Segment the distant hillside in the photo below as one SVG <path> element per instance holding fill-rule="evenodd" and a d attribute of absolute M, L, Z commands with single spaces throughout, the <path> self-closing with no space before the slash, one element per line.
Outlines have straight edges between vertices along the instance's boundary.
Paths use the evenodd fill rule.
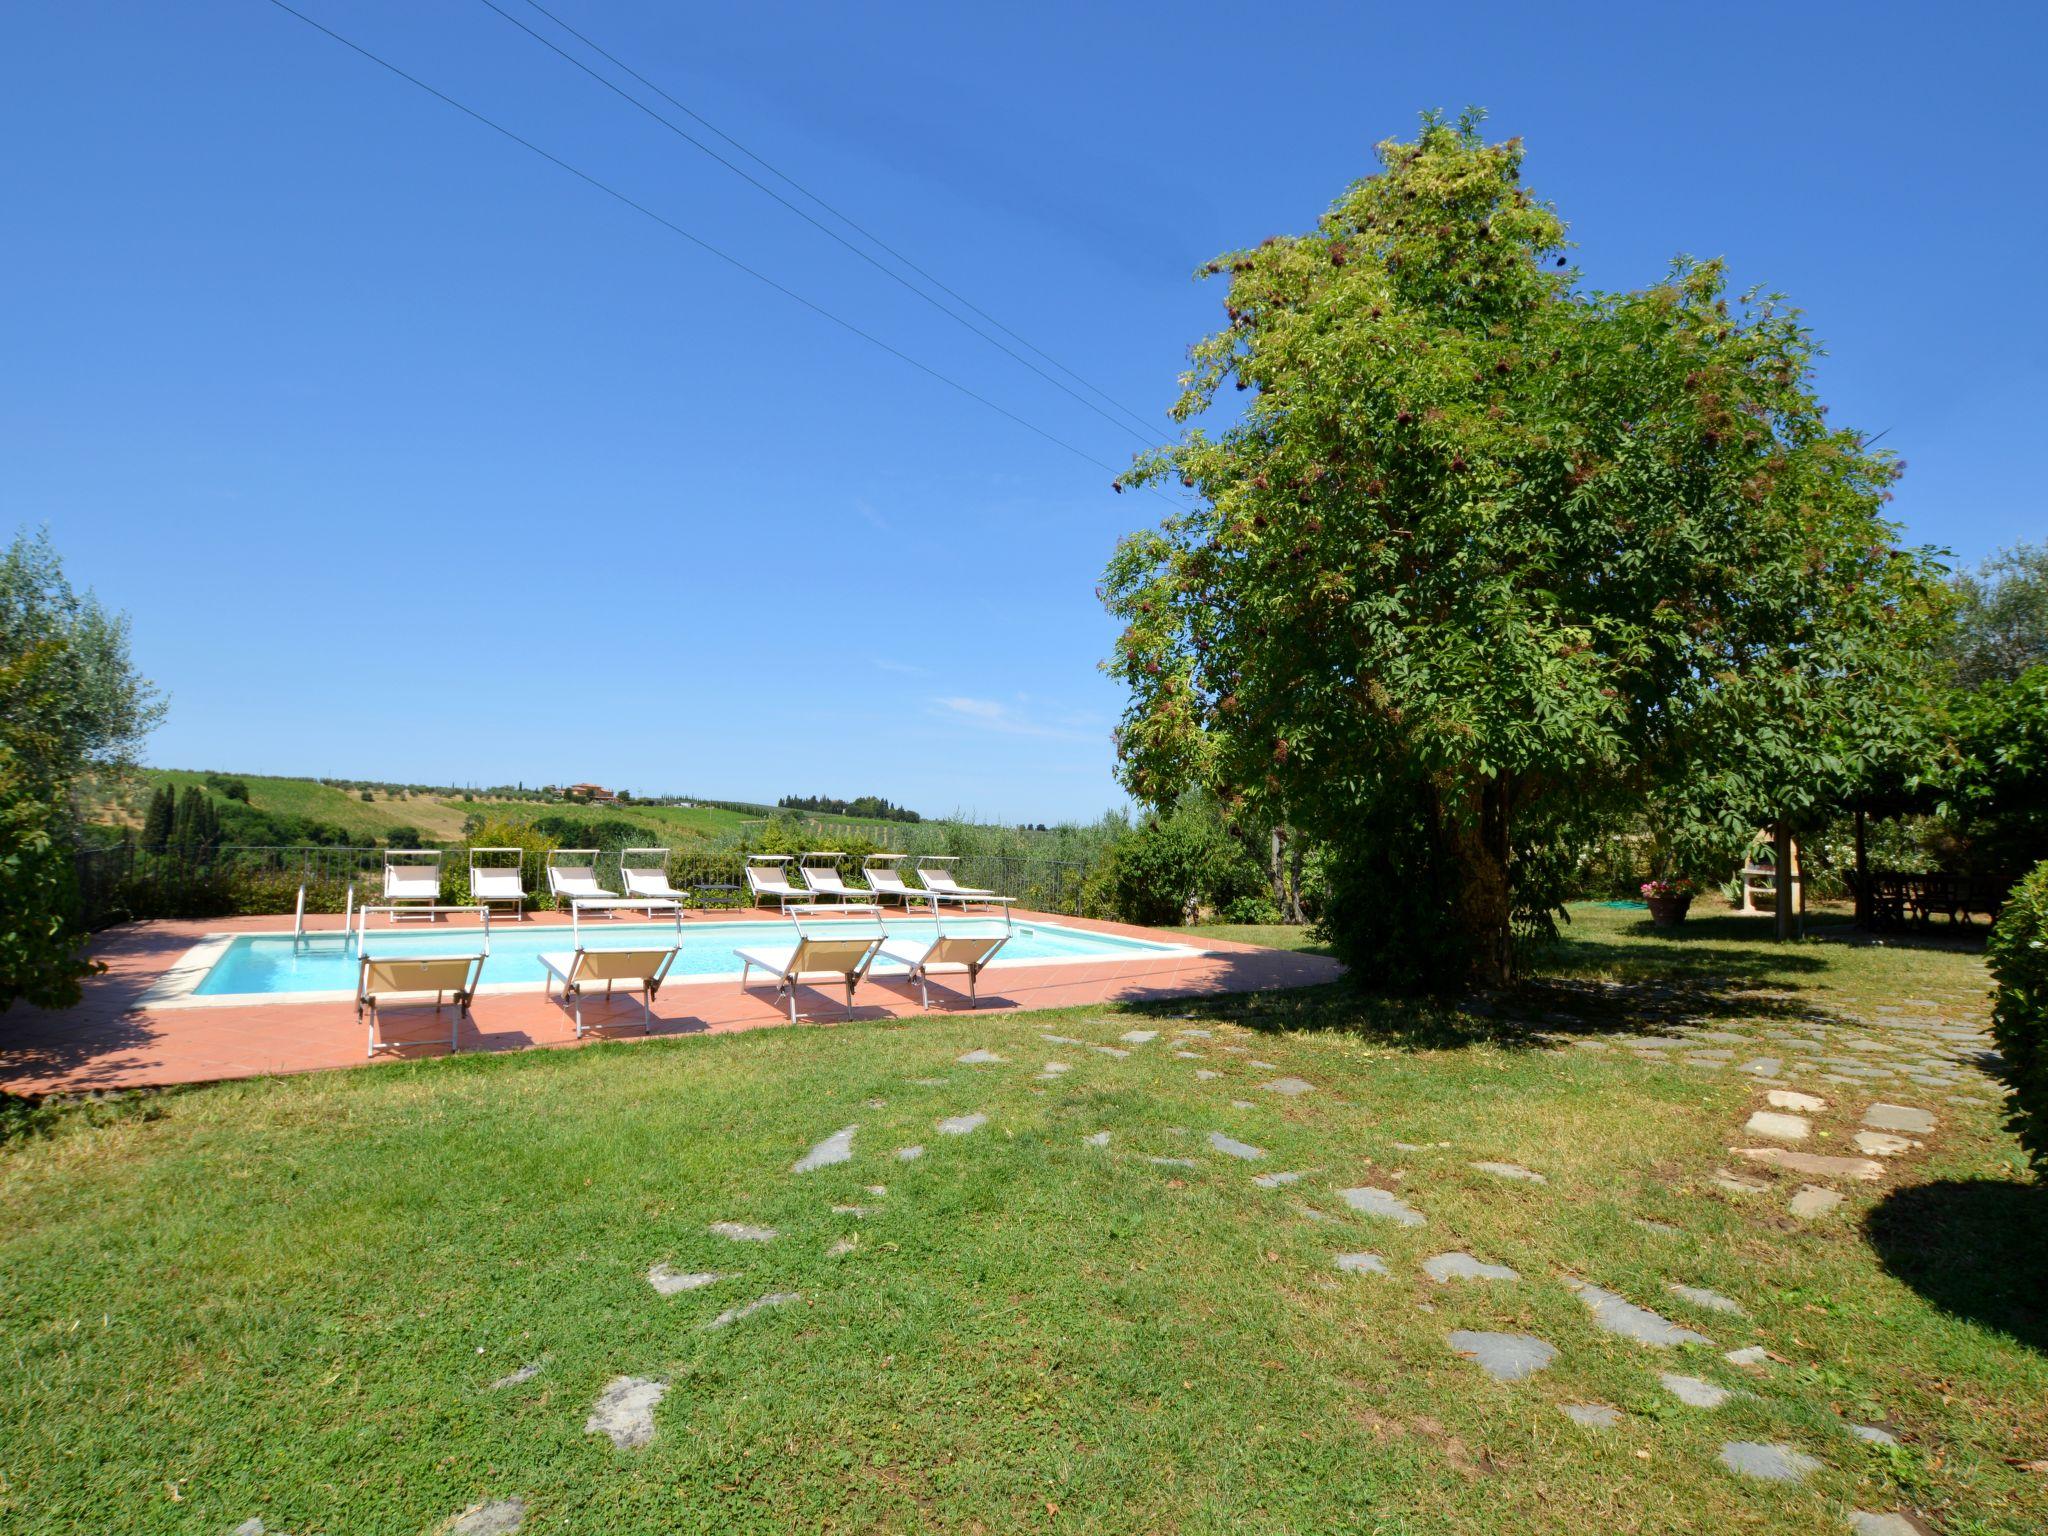
<path fill-rule="evenodd" d="M 602 806 L 525 796 L 500 798 L 484 792 L 409 789 L 399 786 L 356 788 L 312 779 L 145 767 L 118 782 L 104 783 L 87 799 L 86 820 L 105 826 L 140 828 L 151 795 L 161 786 L 201 788 L 225 810 L 228 797 L 222 786 L 237 783 L 247 788 L 247 805 L 257 811 L 345 834 L 341 840 L 366 844 L 386 842 L 394 831 L 412 830 L 428 841 L 459 841 L 469 816 L 486 813 L 524 821 L 543 815 L 566 815 L 644 832 L 649 843 L 680 845 L 695 840 L 724 841 L 736 838 L 747 823 L 775 815 L 773 808 L 741 809 L 732 804 L 679 806 Z M 870 819 L 807 811 L 800 814 L 805 823 L 881 830 L 883 823 Z"/>

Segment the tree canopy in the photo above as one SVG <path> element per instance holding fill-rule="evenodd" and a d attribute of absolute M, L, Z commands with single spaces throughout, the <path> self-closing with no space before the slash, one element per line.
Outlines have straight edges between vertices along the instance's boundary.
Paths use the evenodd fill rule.
<path fill-rule="evenodd" d="M 1193 424 L 1232 382 L 1247 397 L 1237 420 L 1141 456 L 1118 485 L 1179 484 L 1194 505 L 1121 542 L 1105 577 L 1104 600 L 1124 624 L 1110 667 L 1131 691 L 1118 742 L 1126 786 L 1158 806 L 1198 783 L 1269 822 L 1304 826 L 1329 848 L 1332 937 L 1386 979 L 1431 986 L 1509 977 L 1515 926 L 1547 926 L 1572 850 L 1610 817 L 1655 806 L 1695 844 L 1743 839 L 1759 824 L 1816 815 L 1880 755 L 1939 617 L 1938 569 L 1926 552 L 1903 549 L 1882 510 L 1901 463 L 1828 419 L 1811 382 L 1816 345 L 1797 312 L 1772 295 L 1729 296 L 1721 263 L 1680 259 L 1659 283 L 1622 293 L 1584 291 L 1569 265 L 1563 219 L 1521 183 L 1521 142 L 1485 143 L 1473 113 L 1456 124 L 1426 116 L 1419 139 L 1379 146 L 1380 171 L 1348 188 L 1309 234 L 1273 237 L 1203 269 L 1228 281 L 1224 328 L 1194 345 L 1175 416 Z"/>

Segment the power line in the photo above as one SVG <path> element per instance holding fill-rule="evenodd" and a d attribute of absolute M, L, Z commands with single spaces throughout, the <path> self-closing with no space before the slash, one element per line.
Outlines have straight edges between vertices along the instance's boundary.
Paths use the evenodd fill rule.
<path fill-rule="evenodd" d="M 608 184 L 282 1 L 268 0 L 273 6 L 452 108 L 580 180 L 794 302 L 1011 421 L 1097 467 L 1118 473 L 1114 466 L 1050 432 L 790 288 Z"/>
<path fill-rule="evenodd" d="M 1155 442 L 1160 428 L 1147 421 L 1143 414 L 1132 409 L 1047 352 L 948 285 L 928 270 L 894 247 L 850 216 L 812 191 L 744 144 L 717 126 L 687 104 L 601 46 L 586 34 L 571 26 L 536 0 L 525 0 L 528 5 L 550 21 L 559 29 L 657 95 L 705 129 L 752 161 L 868 241 L 876 247 L 967 309 L 1002 332 L 1107 403 L 1114 407 L 1139 426 L 1138 436 L 1148 443 Z M 704 146 L 692 137 L 691 142 L 752 183 L 797 213 L 822 229 L 826 228 L 799 210 L 754 178 Z M 872 258 L 843 240 L 841 242 L 872 262 Z M 969 329 L 976 329 L 976 333 L 991 341 L 992 345 L 1002 346 L 969 324 Z M 492 0 L 481 0 L 485 4 L 505 15 Z M 937 301 L 913 287 L 912 291 L 918 292 L 936 305 Z M 954 314 L 955 319 L 964 325 L 969 323 Z M 1017 355 L 1005 347 L 1004 351 L 1013 358 Z M 939 306 L 946 313 L 952 314 L 951 310 L 944 310 L 944 306 Z M 905 281 L 898 275 L 897 281 Z M 1026 361 L 1024 366 L 1031 367 Z M 829 234 L 834 232 L 825 230 Z"/>
<path fill-rule="evenodd" d="M 735 163 L 506 10 L 494 0 L 478 0 L 485 7 L 620 98 L 800 218 L 893 281 L 1109 423 L 1150 446 L 1158 434 L 1150 429 L 1136 430 L 960 314 Z M 557 25 L 669 101 L 675 100 L 613 57 L 558 21 Z M 541 14 L 554 18 L 538 5 Z"/>

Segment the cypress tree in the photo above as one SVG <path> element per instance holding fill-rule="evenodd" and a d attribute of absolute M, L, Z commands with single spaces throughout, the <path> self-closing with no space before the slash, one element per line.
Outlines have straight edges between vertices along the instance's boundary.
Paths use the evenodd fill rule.
<path fill-rule="evenodd" d="M 172 832 L 174 809 L 172 792 L 168 787 L 160 785 L 151 796 L 145 817 L 140 841 L 143 848 L 153 852 L 162 852 L 168 844 Z"/>

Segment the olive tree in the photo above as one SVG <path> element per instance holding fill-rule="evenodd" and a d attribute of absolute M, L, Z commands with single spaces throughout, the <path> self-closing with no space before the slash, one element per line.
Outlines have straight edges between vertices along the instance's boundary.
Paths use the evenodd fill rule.
<path fill-rule="evenodd" d="M 1657 805 L 1698 843 L 1815 812 L 1883 741 L 1885 712 L 1912 683 L 1911 653 L 1928 642 L 1937 569 L 1924 553 L 1902 550 L 1881 511 L 1901 464 L 1828 420 L 1811 381 L 1816 346 L 1797 313 L 1772 297 L 1729 298 L 1719 263 L 1679 260 L 1657 284 L 1619 294 L 1584 291 L 1567 261 L 1565 223 L 1522 184 L 1520 142 L 1486 143 L 1470 113 L 1456 126 L 1427 116 L 1418 140 L 1379 146 L 1380 171 L 1348 188 L 1309 234 L 1276 236 L 1203 269 L 1228 281 L 1225 328 L 1195 344 L 1174 413 L 1187 426 L 1180 441 L 1139 457 L 1117 485 L 1178 484 L 1193 505 L 1121 542 L 1105 577 L 1104 600 L 1124 624 L 1109 666 L 1130 688 L 1118 744 L 1126 787 L 1156 805 L 1199 782 L 1254 819 L 1300 827 L 1326 846 L 1331 906 L 1325 921 L 1344 952 L 1385 980 L 1431 986 L 1508 980 L 1518 925 L 1547 925 L 1575 848 L 1608 818 Z M 1199 423 L 1232 383 L 1243 408 L 1217 431 Z"/>

